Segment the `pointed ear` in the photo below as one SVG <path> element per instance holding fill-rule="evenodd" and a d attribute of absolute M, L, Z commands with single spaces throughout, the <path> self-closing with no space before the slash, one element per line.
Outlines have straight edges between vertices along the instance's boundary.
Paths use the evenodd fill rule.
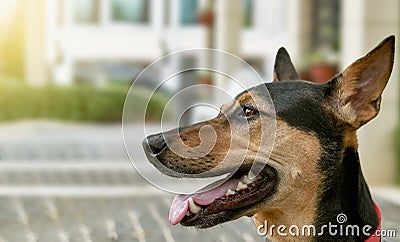
<path fill-rule="evenodd" d="M 297 80 L 299 80 L 299 77 L 292 63 L 289 55 L 285 48 L 281 47 L 278 51 L 278 52 L 275 59 L 274 70 L 274 77 L 273 81 Z"/>
<path fill-rule="evenodd" d="M 380 108 L 381 96 L 391 74 L 394 60 L 394 49 L 395 39 L 393 35 L 384 40 L 376 47 L 365 56 L 359 59 L 346 68 L 343 72 L 334 77 L 328 84 L 328 88 L 327 97 L 328 105 L 339 118 L 357 129 L 375 117 L 379 112 Z"/>

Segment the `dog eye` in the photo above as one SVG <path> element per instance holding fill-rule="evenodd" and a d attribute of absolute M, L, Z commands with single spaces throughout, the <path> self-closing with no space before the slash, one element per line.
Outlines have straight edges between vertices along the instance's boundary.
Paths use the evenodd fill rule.
<path fill-rule="evenodd" d="M 246 106 L 243 107 L 243 112 L 245 117 L 252 117 L 257 115 L 258 113 L 258 111 L 256 109 Z"/>

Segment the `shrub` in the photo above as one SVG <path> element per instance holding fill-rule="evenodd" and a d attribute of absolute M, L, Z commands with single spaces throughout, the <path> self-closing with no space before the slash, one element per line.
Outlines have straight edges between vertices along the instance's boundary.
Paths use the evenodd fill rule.
<path fill-rule="evenodd" d="M 67 87 L 50 86 L 42 87 L 32 87 L 20 84 L 16 85 L 5 85 L 0 83 L 0 122 L 17 120 L 32 119 L 46 119 L 91 122 L 117 122 L 121 121 L 124 102 L 130 86 L 124 85 L 117 85 L 100 88 L 86 85 L 75 85 Z M 153 97 L 149 104 L 148 109 L 149 119 L 159 119 L 166 101 L 162 95 L 158 94 Z M 138 108 L 145 104 L 145 96 L 137 96 L 137 100 Z"/>

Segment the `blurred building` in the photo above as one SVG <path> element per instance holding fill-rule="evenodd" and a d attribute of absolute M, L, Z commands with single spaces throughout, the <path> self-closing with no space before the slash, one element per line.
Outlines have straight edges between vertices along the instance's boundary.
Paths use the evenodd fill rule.
<path fill-rule="evenodd" d="M 26 14 L 25 76 L 27 82 L 33 85 L 41 85 L 52 82 L 66 84 L 81 80 L 88 80 L 99 84 L 108 80 L 129 80 L 146 65 L 167 53 L 190 48 L 211 47 L 227 51 L 238 55 L 250 63 L 267 80 L 272 79 L 272 69 L 275 52 L 282 45 L 287 47 L 295 64 L 299 66 L 306 65 L 310 56 L 314 53 L 321 53 L 341 69 L 368 51 L 389 34 L 396 34 L 398 44 L 400 25 L 400 3 L 396 0 L 279 0 L 150 0 L 37 0 L 25 2 Z M 393 151 L 393 131 L 398 122 L 399 54 L 397 50 L 395 65 L 391 80 L 384 94 L 380 116 L 361 130 L 360 135 L 361 158 L 368 180 L 379 183 L 393 182 L 395 174 L 395 155 Z M 198 17 L 212 5 L 214 10 L 214 29 L 210 38 L 207 27 L 199 23 Z M 183 62 L 193 61 L 189 55 Z"/>
<path fill-rule="evenodd" d="M 287 1 L 277 2 L 257 0 L 239 0 L 237 6 L 226 1 L 217 2 L 206 0 L 82 0 L 61 0 L 55 1 L 37 0 L 26 3 L 26 31 L 28 40 L 26 44 L 26 81 L 33 84 L 41 84 L 53 81 L 57 83 L 70 83 L 78 79 L 88 79 L 98 81 L 102 78 L 102 72 L 106 71 L 109 79 L 126 79 L 143 67 L 166 53 L 191 48 L 209 47 L 207 43 L 206 28 L 198 22 L 198 18 L 201 13 L 207 10 L 211 3 L 215 5 L 217 15 L 216 20 L 222 23 L 217 24 L 221 29 L 235 21 L 235 17 L 242 22 L 240 29 L 229 29 L 233 32 L 240 31 L 240 43 L 232 48 L 240 48 L 234 53 L 239 54 L 261 72 L 271 71 L 267 67 L 276 45 L 286 39 L 286 11 Z M 218 12 L 222 12 L 227 7 L 242 12 L 234 17 L 228 13 L 223 16 L 218 16 Z M 215 47 L 223 49 L 227 42 Z M 85 73 L 95 76 L 85 77 Z M 282 20 L 277 22 L 274 18 Z"/>

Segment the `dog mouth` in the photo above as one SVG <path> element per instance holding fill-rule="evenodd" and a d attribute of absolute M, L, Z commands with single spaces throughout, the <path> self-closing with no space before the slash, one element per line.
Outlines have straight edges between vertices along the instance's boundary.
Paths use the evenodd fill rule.
<path fill-rule="evenodd" d="M 180 224 L 184 226 L 195 226 L 201 228 L 211 227 L 217 224 L 238 218 L 244 215 L 248 215 L 246 211 L 268 198 L 273 194 L 277 183 L 277 173 L 275 169 L 270 166 L 266 165 L 262 171 L 256 176 L 250 171 L 244 172 L 239 170 L 228 180 L 222 184 L 210 190 L 190 195 L 179 195 L 175 196 L 170 209 L 169 220 L 172 225 Z"/>

